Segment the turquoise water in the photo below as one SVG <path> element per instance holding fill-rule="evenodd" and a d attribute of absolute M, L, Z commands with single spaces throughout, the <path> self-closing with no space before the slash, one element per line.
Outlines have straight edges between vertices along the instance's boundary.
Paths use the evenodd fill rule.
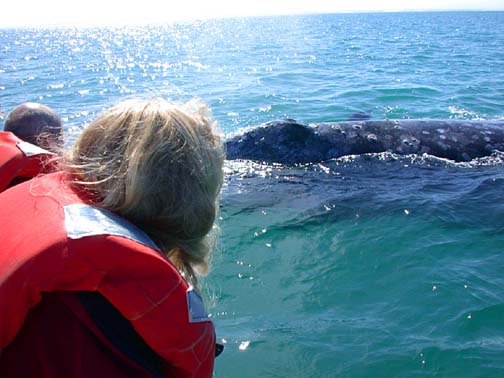
<path fill-rule="evenodd" d="M 401 157 L 386 153 L 342 158 L 322 163 L 291 167 L 244 162 L 226 162 L 226 178 L 221 204 L 221 241 L 213 261 L 213 271 L 204 283 L 219 338 L 227 346 L 216 362 L 215 377 L 499 377 L 504 375 L 504 154 L 498 154 L 469 163 L 455 163 L 426 156 Z M 408 118 L 504 119 L 504 12 L 470 13 L 341 14 L 219 20 L 182 24 L 121 29 L 0 29 L 0 103 L 5 114 L 21 101 L 45 102 L 63 115 L 69 140 L 102 108 L 126 97 L 158 95 L 185 100 L 196 94 L 207 101 L 225 133 L 272 119 L 288 117 L 307 122 L 344 120 L 355 112 L 367 112 L 374 118 Z"/>

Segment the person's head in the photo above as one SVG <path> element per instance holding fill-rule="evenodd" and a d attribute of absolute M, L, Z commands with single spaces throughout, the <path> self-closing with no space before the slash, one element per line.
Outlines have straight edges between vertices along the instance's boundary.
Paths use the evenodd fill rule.
<path fill-rule="evenodd" d="M 105 111 L 86 128 L 67 157 L 68 171 L 74 184 L 85 191 L 95 204 L 121 215 L 146 232 L 176 266 L 185 274 L 188 281 L 195 284 L 194 270 L 203 275 L 207 272 L 211 243 L 210 235 L 218 209 L 218 199 L 223 179 L 224 150 L 215 124 L 206 114 L 206 106 L 195 102 L 177 106 L 161 98 L 149 100 L 132 100 L 123 102 Z"/>
<path fill-rule="evenodd" d="M 4 124 L 4 130 L 12 132 L 18 137 L 28 142 L 53 151 L 60 150 L 63 142 L 63 133 L 61 119 L 55 111 L 48 107 L 41 104 L 28 102 L 20 105 L 13 109 L 8 115 Z"/>

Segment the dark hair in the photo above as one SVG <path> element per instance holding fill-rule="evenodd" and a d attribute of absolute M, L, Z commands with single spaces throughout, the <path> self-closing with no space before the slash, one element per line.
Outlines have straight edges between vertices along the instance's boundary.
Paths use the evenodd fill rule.
<path fill-rule="evenodd" d="M 38 145 L 44 148 L 53 149 L 58 148 L 62 143 L 62 126 L 61 119 L 55 111 L 44 105 L 36 103 L 23 103 L 12 110 L 8 115 L 4 125 L 4 131 L 10 131 L 20 138 L 30 143 Z"/>

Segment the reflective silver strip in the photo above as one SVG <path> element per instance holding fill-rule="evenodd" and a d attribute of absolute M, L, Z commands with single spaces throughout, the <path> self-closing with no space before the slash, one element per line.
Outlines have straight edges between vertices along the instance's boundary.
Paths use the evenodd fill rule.
<path fill-rule="evenodd" d="M 17 147 L 22 151 L 24 155 L 30 157 L 30 156 L 39 155 L 52 155 L 54 154 L 50 152 L 37 146 L 27 142 L 21 141 L 20 141 L 16 143 Z"/>
<path fill-rule="evenodd" d="M 186 294 L 189 317 L 189 321 L 192 323 L 210 321 L 208 314 L 206 311 L 203 300 L 197 291 L 191 286 L 187 290 Z"/>
<path fill-rule="evenodd" d="M 120 236 L 132 240 L 159 251 L 159 249 L 151 239 L 141 230 L 121 217 L 109 211 L 91 206 L 82 204 L 73 204 L 64 206 L 65 220 L 65 225 L 68 237 L 72 239 L 78 239 L 89 236 L 107 235 Z"/>

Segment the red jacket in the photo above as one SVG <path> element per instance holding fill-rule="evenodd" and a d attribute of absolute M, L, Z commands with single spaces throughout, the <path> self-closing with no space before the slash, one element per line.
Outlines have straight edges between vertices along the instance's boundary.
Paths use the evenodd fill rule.
<path fill-rule="evenodd" d="M 109 352 L 114 349 L 104 341 L 81 309 L 82 305 L 72 297 L 72 292 L 98 292 L 119 311 L 150 348 L 166 362 L 165 369 L 167 377 L 212 377 L 216 335 L 200 298 L 196 291 L 189 287 L 172 264 L 163 257 L 146 234 L 125 220 L 110 212 L 85 204 L 65 182 L 63 173 L 53 173 L 16 186 L 0 195 L 0 238 L 2 245 L 0 252 L 0 376 L 4 377 L 3 368 L 12 368 L 9 358 L 19 353 L 10 353 L 11 347 L 21 354 L 31 342 L 28 336 L 23 347 L 23 335 L 47 333 L 46 339 L 51 337 L 51 325 L 40 326 L 56 316 L 65 319 L 79 319 L 79 325 L 91 331 L 95 341 L 87 352 L 81 336 L 75 343 L 62 322 L 54 324 L 55 340 L 66 339 L 66 346 L 59 348 L 60 352 L 72 356 L 81 355 L 80 363 L 93 364 L 88 357 L 104 355 L 96 350 L 98 344 Z M 26 353 L 21 360 L 26 365 L 33 364 L 31 371 L 38 371 L 38 377 L 56 377 L 57 366 L 42 366 L 51 362 L 38 362 Z M 76 371 L 83 366 L 75 366 L 70 376 L 68 370 L 59 372 L 57 376 L 77 377 L 86 376 Z M 89 372 L 93 377 L 112 376 L 99 374 L 101 361 L 95 362 L 97 373 Z M 52 300 L 58 302 L 50 306 Z"/>
<path fill-rule="evenodd" d="M 39 147 L 23 141 L 10 132 L 0 132 L 0 193 L 11 185 L 15 179 L 25 180 L 36 176 L 40 173 L 46 173 L 51 170 L 52 166 L 50 162 L 56 155 Z"/>

